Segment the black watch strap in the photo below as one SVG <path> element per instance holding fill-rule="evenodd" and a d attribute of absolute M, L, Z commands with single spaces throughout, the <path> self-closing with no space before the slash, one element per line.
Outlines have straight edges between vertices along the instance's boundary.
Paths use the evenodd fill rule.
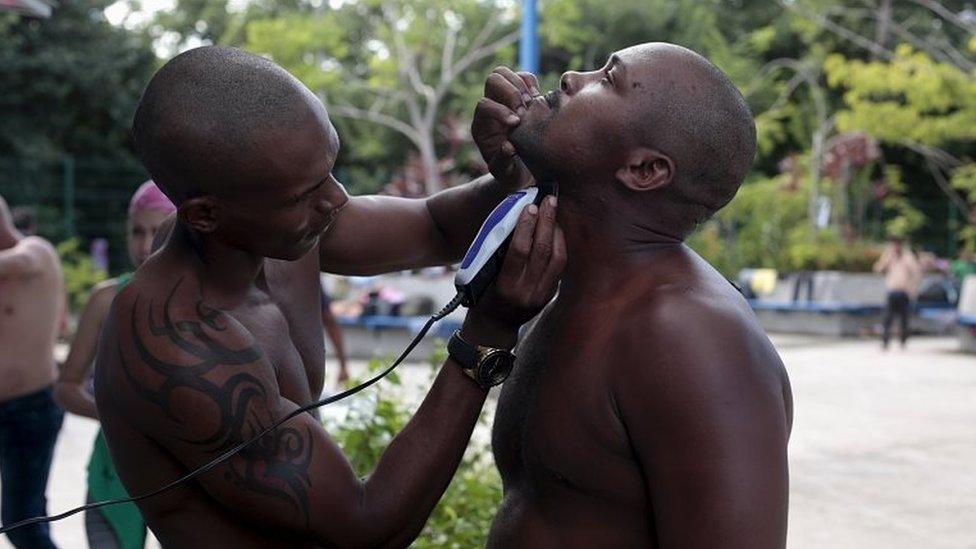
<path fill-rule="evenodd" d="M 448 352 L 451 357 L 461 365 L 462 369 L 468 372 L 473 371 L 477 366 L 478 355 L 477 348 L 464 340 L 460 334 L 460 330 L 456 330 L 450 339 L 448 345 Z"/>

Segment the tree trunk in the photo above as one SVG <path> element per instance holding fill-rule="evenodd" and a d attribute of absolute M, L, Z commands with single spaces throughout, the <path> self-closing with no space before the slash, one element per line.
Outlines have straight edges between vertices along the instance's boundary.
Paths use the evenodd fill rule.
<path fill-rule="evenodd" d="M 423 176 L 426 192 L 428 196 L 432 195 L 441 190 L 441 183 L 440 172 L 434 146 L 434 141 L 432 131 L 426 131 L 421 133 L 421 137 L 422 141 L 419 148 L 421 160 L 424 172 Z"/>

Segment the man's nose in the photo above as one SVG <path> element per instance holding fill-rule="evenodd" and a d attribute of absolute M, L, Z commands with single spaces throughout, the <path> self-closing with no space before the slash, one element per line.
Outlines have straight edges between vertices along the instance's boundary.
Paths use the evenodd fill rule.
<path fill-rule="evenodd" d="M 331 212 L 335 205 L 330 201 L 328 195 L 319 195 L 316 199 L 314 204 L 315 210 L 319 213 L 323 215 L 327 215 Z"/>
<path fill-rule="evenodd" d="M 348 200 L 348 196 L 342 184 L 340 183 L 330 174 L 328 182 L 321 187 L 321 191 L 317 197 L 316 209 L 322 213 L 330 213 L 333 209 L 343 207 Z"/>
<path fill-rule="evenodd" d="M 560 83 L 560 87 L 562 92 L 567 95 L 573 95 L 579 90 L 583 83 L 581 73 L 574 71 L 567 71 L 561 76 Z"/>

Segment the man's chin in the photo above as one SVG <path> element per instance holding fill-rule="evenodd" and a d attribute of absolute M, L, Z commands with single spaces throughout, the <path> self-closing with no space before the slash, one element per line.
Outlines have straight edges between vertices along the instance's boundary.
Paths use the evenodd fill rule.
<path fill-rule="evenodd" d="M 535 142 L 525 144 L 521 144 L 515 139 L 514 132 L 510 139 L 514 146 L 518 156 L 528 169 L 536 181 L 549 181 L 554 180 L 554 175 L 549 163 L 546 159 L 548 158 L 548 154 L 543 148 L 541 143 Z"/>
<path fill-rule="evenodd" d="M 314 248 L 318 246 L 320 237 L 316 236 L 310 239 L 305 239 L 286 249 L 275 250 L 265 255 L 265 257 L 278 260 L 289 261 L 295 261 L 304 257 Z"/>

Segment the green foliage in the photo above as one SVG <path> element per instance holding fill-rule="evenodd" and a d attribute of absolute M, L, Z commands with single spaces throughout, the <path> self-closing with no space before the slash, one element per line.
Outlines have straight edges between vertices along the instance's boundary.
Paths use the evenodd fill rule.
<path fill-rule="evenodd" d="M 689 245 L 727 276 L 732 276 L 745 267 L 784 268 L 788 263 L 788 236 L 794 227 L 807 223 L 805 215 L 808 194 L 790 186 L 790 176 L 785 174 L 773 178 L 754 181 L 743 186 L 733 201 L 716 215 L 713 221 L 706 224 L 687 241 Z"/>
<path fill-rule="evenodd" d="M 501 501 L 501 482 L 494 465 L 488 443 L 475 438 L 469 444 L 457 473 L 413 546 L 422 548 L 435 547 L 467 548 L 484 546 L 494 513 Z M 344 419 L 326 421 L 326 428 L 344 451 L 356 471 L 364 473 L 372 470 L 393 438 L 409 421 L 412 411 L 396 394 L 401 387 L 401 379 L 394 372 L 384 380 L 382 389 L 362 393 L 353 400 Z M 446 357 L 446 351 L 439 347 L 430 361 L 437 371 Z M 386 361 L 371 361 L 369 369 L 371 375 L 386 366 Z M 483 414 L 478 423 L 485 425 L 486 419 Z M 363 380 L 352 380 L 357 384 Z"/>
<path fill-rule="evenodd" d="M 885 172 L 885 181 L 891 193 L 885 198 L 885 204 L 893 214 L 885 224 L 885 233 L 890 236 L 899 236 L 903 238 L 907 238 L 924 224 L 926 220 L 924 215 L 912 204 L 904 194 L 908 189 L 902 178 L 901 171 L 897 166 L 888 166 Z"/>
<path fill-rule="evenodd" d="M 0 13 L 0 71 L 3 81 L 0 92 L 0 150 L 6 155 L 48 160 L 57 159 L 64 153 L 129 158 L 128 127 L 141 91 L 155 67 L 156 60 L 146 36 L 109 25 L 102 12 L 110 0 L 77 0 L 58 3 L 51 18 L 44 20 L 17 17 L 7 13 Z"/>
<path fill-rule="evenodd" d="M 971 204 L 976 204 L 976 163 L 970 163 L 955 170 L 950 184 L 961 193 L 967 200 Z M 976 214 L 974 214 L 974 218 L 961 229 L 958 233 L 959 240 L 963 251 L 970 253 L 976 253 Z"/>
<path fill-rule="evenodd" d="M 813 231 L 805 224 L 794 228 L 790 232 L 784 265 L 790 270 L 833 270 L 859 272 L 870 271 L 879 254 L 875 245 L 862 240 L 849 240 L 842 237 L 836 229 L 830 228 Z"/>
<path fill-rule="evenodd" d="M 60 258 L 68 301 L 72 311 L 79 311 L 87 301 L 93 287 L 107 278 L 107 273 L 95 265 L 88 254 L 80 250 L 78 238 L 72 238 L 58 243 L 56 249 Z"/>
<path fill-rule="evenodd" d="M 744 267 L 776 268 L 782 270 L 816 270 L 869 271 L 877 256 L 875 246 L 866 238 L 843 234 L 836 225 L 814 232 L 807 217 L 810 189 L 808 179 L 790 174 L 782 174 L 772 178 L 755 180 L 744 184 L 732 202 L 689 238 L 686 243 L 728 277 L 733 277 Z M 916 228 L 925 219 L 897 191 L 901 189 L 899 180 L 891 176 L 891 192 L 880 205 L 889 221 L 889 229 L 903 226 L 906 234 Z"/>
<path fill-rule="evenodd" d="M 839 54 L 829 55 L 824 64 L 828 83 L 833 87 L 842 87 L 846 90 L 843 96 L 846 108 L 837 113 L 837 126 L 841 131 L 864 130 L 880 140 L 892 143 L 902 143 L 907 140 L 931 146 L 941 146 L 954 141 L 976 141 L 976 79 L 952 65 L 936 62 L 924 53 L 914 52 L 910 46 L 897 47 L 897 56 L 889 62 L 850 60 Z"/>

